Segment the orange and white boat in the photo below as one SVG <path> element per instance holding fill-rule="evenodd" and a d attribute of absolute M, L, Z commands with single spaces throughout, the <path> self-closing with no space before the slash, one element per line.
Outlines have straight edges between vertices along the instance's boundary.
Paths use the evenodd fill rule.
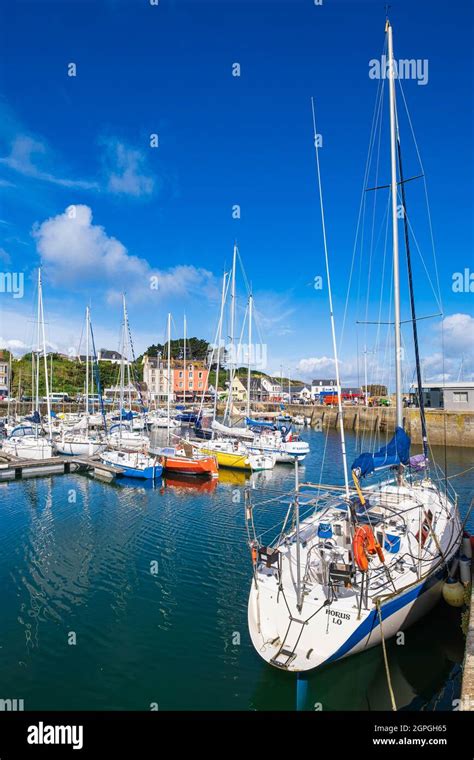
<path fill-rule="evenodd" d="M 205 455 L 195 454 L 192 456 L 187 456 L 186 452 L 182 449 L 177 449 L 170 447 L 166 447 L 155 451 L 158 456 L 164 472 L 170 474 L 193 476 L 214 477 L 218 477 L 218 465 L 216 457 L 212 455 Z"/>

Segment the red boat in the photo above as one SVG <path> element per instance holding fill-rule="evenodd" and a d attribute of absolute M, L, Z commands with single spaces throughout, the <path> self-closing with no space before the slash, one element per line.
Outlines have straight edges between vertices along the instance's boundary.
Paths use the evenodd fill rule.
<path fill-rule="evenodd" d="M 218 476 L 218 465 L 215 456 L 187 456 L 184 451 L 170 448 L 166 448 L 159 451 L 159 460 L 162 465 L 164 472 L 170 474 L 209 477 L 213 478 Z"/>

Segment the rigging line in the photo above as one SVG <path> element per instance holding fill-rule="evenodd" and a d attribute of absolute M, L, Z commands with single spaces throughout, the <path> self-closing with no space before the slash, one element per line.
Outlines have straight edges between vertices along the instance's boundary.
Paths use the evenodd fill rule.
<path fill-rule="evenodd" d="M 433 258 L 438 292 L 439 303 L 442 312 L 442 300 L 436 251 L 432 221 L 426 178 L 425 172 L 413 126 L 408 107 L 401 81 L 399 78 L 397 78 L 405 108 L 418 159 L 423 176 L 423 180 L 429 227 Z"/>
<path fill-rule="evenodd" d="M 343 467 L 347 498 L 349 498 L 349 484 L 347 466 L 347 459 L 345 443 L 345 435 L 343 418 L 342 399 L 338 356 L 336 332 L 333 308 L 329 260 L 327 244 L 325 220 L 324 208 L 320 168 L 314 103 L 313 97 L 311 100 L 314 135 L 314 140 L 317 174 L 324 248 L 324 253 L 328 291 L 331 328 L 336 377 L 340 423 L 340 433 L 341 449 L 343 461 Z"/>
<path fill-rule="evenodd" d="M 374 198 L 372 214 L 372 220 L 370 241 L 369 254 L 369 261 L 367 277 L 368 284 L 366 296 L 366 303 L 365 310 L 366 320 L 368 314 L 370 295 L 370 290 L 372 271 L 372 264 L 374 253 L 374 246 L 375 226 L 377 203 L 377 194 L 375 194 Z M 380 163 L 381 141 L 383 118 L 384 109 L 380 109 L 380 122 L 378 128 L 378 136 L 377 153 L 375 169 L 375 182 L 378 182 Z M 364 337 L 366 344 L 367 340 L 367 328 L 365 328 Z"/>
<path fill-rule="evenodd" d="M 441 298 L 439 293 L 437 294 L 434 287 L 426 264 L 412 226 L 409 216 L 407 214 L 406 218 L 407 224 L 414 241 L 416 249 L 420 257 L 422 263 L 429 283 L 434 297 L 436 302 L 437 306 L 442 313 L 443 309 Z"/>
<path fill-rule="evenodd" d="M 349 302 L 356 255 L 358 246 L 359 232 L 365 206 L 365 198 L 366 194 L 364 190 L 366 185 L 370 169 L 372 152 L 373 148 L 372 143 L 376 127 L 376 121 L 378 118 L 378 113 L 381 108 L 383 97 L 383 93 L 385 81 L 382 77 L 378 82 L 371 127 L 362 189 L 355 235 L 352 254 L 351 264 L 342 323 L 340 339 L 342 347 Z M 386 40 L 384 40 L 382 55 L 384 54 L 386 47 Z"/>

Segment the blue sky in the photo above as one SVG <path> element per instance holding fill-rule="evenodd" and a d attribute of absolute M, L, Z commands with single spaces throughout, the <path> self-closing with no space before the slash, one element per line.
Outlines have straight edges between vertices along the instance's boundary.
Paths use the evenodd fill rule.
<path fill-rule="evenodd" d="M 325 274 L 312 137 L 310 97 L 314 95 L 323 147 L 320 151 L 336 318 L 341 329 L 378 79 L 369 78 L 369 60 L 380 58 L 384 43 L 384 3 L 290 0 L 207 2 L 109 0 L 54 2 L 14 0 L 1 6 L 0 118 L 1 268 L 26 273 L 23 299 L 0 293 L 0 341 L 20 351 L 31 344 L 35 269 L 41 261 L 44 269 L 48 340 L 61 351 L 78 345 L 86 302 L 90 302 L 99 345 L 118 348 L 121 291 L 126 290 L 137 353 L 163 337 L 168 310 L 172 313 L 177 337 L 186 311 L 189 333 L 212 340 L 216 326 L 221 273 L 230 263 L 235 238 L 254 292 L 259 333 L 267 348 L 268 370 L 306 378 L 333 374 L 326 288 L 315 290 L 314 277 Z M 428 60 L 426 84 L 408 78 L 402 83 L 426 174 L 444 310 L 445 372 L 455 380 L 464 354 L 464 378 L 472 376 L 472 292 L 453 292 L 453 274 L 473 270 L 472 9 L 467 2 L 393 2 L 390 14 L 394 30 L 396 58 Z M 375 211 L 367 205 L 366 216 L 382 243 L 371 247 L 368 233 L 356 265 L 341 352 L 343 378 L 354 383 L 364 343 L 372 366 L 389 373 L 385 338 L 355 323 L 356 317 L 374 319 L 379 311 L 386 191 L 378 192 Z M 407 184 L 409 214 L 429 275 L 435 281 L 423 182 Z M 426 376 L 434 378 L 442 373 L 440 323 L 429 320 L 420 323 Z M 439 311 L 418 253 L 414 260 L 419 315 L 424 316 Z M 406 177 L 421 173 L 408 123 L 398 95 Z M 388 182 L 387 104 L 385 100 L 377 184 Z M 383 315 L 388 320 L 390 271 L 387 263 Z M 239 321 L 246 303 L 242 281 L 239 287 Z M 77 214 L 73 225 L 64 211 L 73 204 Z M 234 204 L 240 205 L 241 219 L 231 216 Z M 410 349 L 404 375 L 411 380 Z M 150 147 L 151 134 L 158 134 L 158 148 Z M 158 290 L 149 287 L 151 276 L 158 277 Z M 67 76 L 70 63 L 76 65 L 76 76 Z M 403 316 L 409 317 L 405 286 Z M 240 77 L 231 75 L 235 63 L 240 64 Z M 364 297 L 371 272 L 368 305 Z"/>

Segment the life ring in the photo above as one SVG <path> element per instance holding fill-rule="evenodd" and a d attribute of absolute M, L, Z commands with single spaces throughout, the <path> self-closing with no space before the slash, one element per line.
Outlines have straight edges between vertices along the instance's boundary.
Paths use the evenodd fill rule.
<path fill-rule="evenodd" d="M 380 562 L 385 562 L 382 548 L 376 540 L 372 530 L 368 525 L 358 526 L 355 532 L 352 545 L 354 560 L 361 572 L 367 572 L 369 564 L 369 555 L 378 555 Z"/>

